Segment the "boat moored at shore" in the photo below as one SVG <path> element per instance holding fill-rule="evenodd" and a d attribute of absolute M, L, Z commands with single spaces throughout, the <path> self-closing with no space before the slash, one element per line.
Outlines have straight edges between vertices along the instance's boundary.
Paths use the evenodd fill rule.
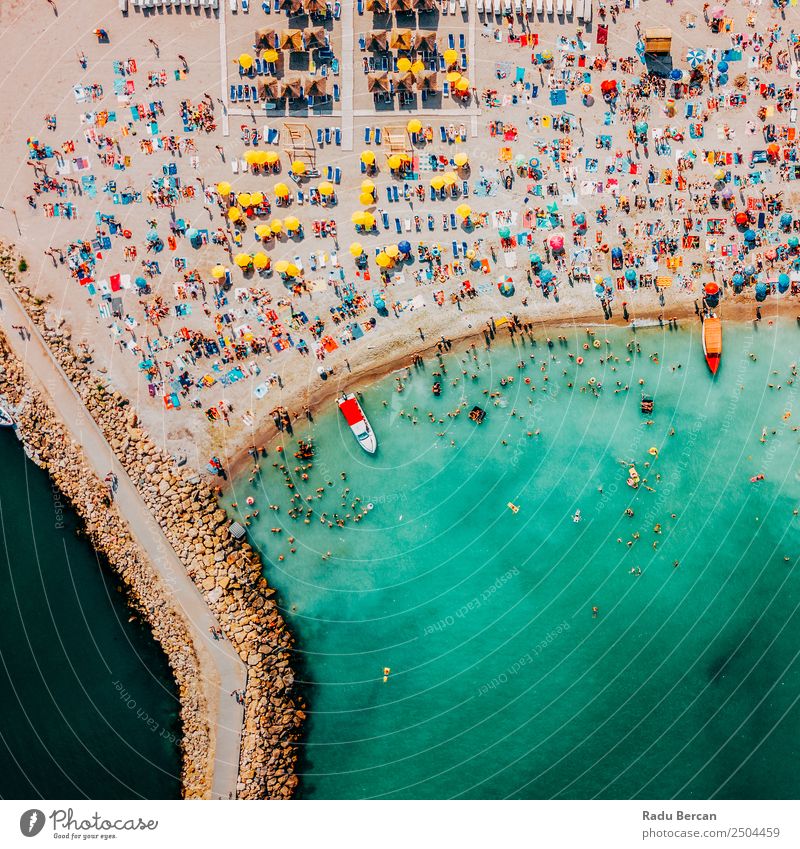
<path fill-rule="evenodd" d="M 338 401 L 339 408 L 352 432 L 361 446 L 367 453 L 374 454 L 377 449 L 377 439 L 355 395 L 351 394 L 343 394 Z"/>
<path fill-rule="evenodd" d="M 712 374 L 716 374 L 720 365 L 722 349 L 722 328 L 720 318 L 714 312 L 709 312 L 704 316 L 702 328 L 702 333 L 703 349 L 706 361 Z"/>

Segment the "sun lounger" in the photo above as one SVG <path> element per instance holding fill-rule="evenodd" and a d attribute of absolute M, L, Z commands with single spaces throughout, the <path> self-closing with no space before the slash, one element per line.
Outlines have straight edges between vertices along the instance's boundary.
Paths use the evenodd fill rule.
<path fill-rule="evenodd" d="M 385 211 L 381 213 L 382 221 L 382 222 L 384 229 L 389 229 L 389 219 L 388 215 Z"/>
<path fill-rule="evenodd" d="M 337 185 L 341 183 L 342 173 L 341 169 L 337 167 L 335 169 L 335 174 L 334 181 Z"/>
<path fill-rule="evenodd" d="M 451 15 L 455 15 L 456 11 L 456 0 L 450 0 L 449 7 L 449 14 Z"/>
<path fill-rule="evenodd" d="M 536 0 L 536 12 L 539 16 L 543 15 L 544 9 L 544 0 Z"/>
<path fill-rule="evenodd" d="M 395 222 L 396 232 L 399 234 L 403 233 L 402 232 L 402 228 L 401 219 L 396 217 Z"/>
<path fill-rule="evenodd" d="M 583 19 L 586 24 L 592 21 L 592 6 L 593 0 L 584 0 L 583 7 Z"/>
<path fill-rule="evenodd" d="M 232 173 L 237 174 L 239 173 L 239 164 L 238 159 L 232 159 L 231 162 Z"/>
<path fill-rule="evenodd" d="M 558 16 L 563 16 L 564 12 L 564 0 L 556 0 L 556 12 Z"/>
<path fill-rule="evenodd" d="M 363 15 L 364 11 L 364 0 L 358 0 L 357 5 L 357 12 L 359 15 Z"/>
<path fill-rule="evenodd" d="M 483 14 L 484 10 L 484 0 L 476 0 L 476 10 L 478 14 Z"/>
<path fill-rule="evenodd" d="M 119 0 L 119 7 L 120 11 L 124 14 L 127 14 L 128 8 L 128 0 Z"/>
<path fill-rule="evenodd" d="M 517 15 L 521 15 L 522 11 L 522 5 L 521 0 L 514 0 L 514 4 L 515 12 Z"/>
<path fill-rule="evenodd" d="M 236 86 L 232 84 L 230 86 L 230 96 L 229 98 L 231 102 L 237 102 L 236 91 Z"/>
<path fill-rule="evenodd" d="M 241 8 L 243 13 L 248 14 L 249 12 L 249 0 L 241 0 Z"/>
<path fill-rule="evenodd" d="M 573 0 L 566 0 L 565 5 L 565 12 L 568 17 L 573 17 Z"/>
<path fill-rule="evenodd" d="M 238 10 L 238 5 L 237 0 L 229 0 L 230 5 L 230 9 L 232 13 L 236 13 Z"/>
<path fill-rule="evenodd" d="M 375 131 L 375 144 L 380 146 L 382 137 L 382 132 L 381 128 L 376 128 Z"/>
<path fill-rule="evenodd" d="M 501 4 L 501 0 L 493 0 L 493 13 L 498 16 L 501 14 L 502 8 Z"/>
<path fill-rule="evenodd" d="M 336 128 L 334 131 L 335 143 L 337 146 L 341 146 L 342 133 L 341 128 Z"/>
<path fill-rule="evenodd" d="M 262 2 L 262 9 L 265 14 L 271 14 L 271 4 L 265 0 L 265 2 Z"/>
<path fill-rule="evenodd" d="M 466 0 L 459 0 L 459 6 L 461 11 L 465 16 L 467 13 L 467 4 Z"/>
<path fill-rule="evenodd" d="M 545 0 L 545 4 L 546 12 L 548 16 L 553 16 L 554 12 L 554 7 L 553 0 Z"/>
<path fill-rule="evenodd" d="M 365 127 L 364 134 L 364 142 L 368 145 L 372 143 L 372 131 L 370 127 Z"/>

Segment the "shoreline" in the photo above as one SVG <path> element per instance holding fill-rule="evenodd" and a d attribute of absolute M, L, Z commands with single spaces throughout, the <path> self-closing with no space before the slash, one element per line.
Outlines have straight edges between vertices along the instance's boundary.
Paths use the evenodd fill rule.
<path fill-rule="evenodd" d="M 291 390 L 283 386 L 279 404 L 288 408 L 293 425 L 305 421 L 305 409 L 315 416 L 329 405 L 345 389 L 355 392 L 411 365 L 416 356 L 427 358 L 435 355 L 438 341 L 429 341 L 430 333 L 423 342 L 416 333 L 404 332 L 402 336 L 398 333 L 388 339 L 388 354 L 380 363 L 364 368 L 356 368 L 350 373 L 343 366 L 341 356 L 334 360 L 336 367 L 334 375 L 313 388 L 302 387 Z M 254 448 L 271 448 L 286 439 L 287 433 L 277 430 L 271 418 L 225 443 L 228 453 L 226 467 L 228 480 L 219 483 L 221 491 L 229 491 L 232 479 L 243 474 L 252 459 L 248 452 Z M 664 308 L 646 308 L 626 322 L 621 318 L 600 324 L 595 313 L 570 314 L 566 312 L 544 318 L 527 316 L 523 310 L 517 314 L 521 322 L 534 324 L 531 337 L 545 330 L 613 327 L 632 331 L 650 329 L 656 325 L 634 328 L 630 321 L 657 321 L 665 312 Z M 754 299 L 744 296 L 730 296 L 730 300 L 721 302 L 719 311 L 724 321 L 742 324 L 753 320 Z M 484 324 L 449 336 L 453 352 L 461 352 L 474 343 L 485 347 Z M 690 320 L 699 322 L 692 302 L 681 302 L 672 306 L 664 319 L 665 323 L 672 317 L 682 322 Z M 772 299 L 760 304 L 764 322 L 787 317 L 789 304 L 782 308 L 782 302 Z M 493 344 L 510 338 L 499 330 Z M 448 331 L 443 319 L 439 333 Z"/>

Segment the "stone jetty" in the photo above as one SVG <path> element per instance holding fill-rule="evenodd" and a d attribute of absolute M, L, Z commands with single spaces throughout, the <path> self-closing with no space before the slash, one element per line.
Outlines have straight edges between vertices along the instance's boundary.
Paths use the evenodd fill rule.
<path fill-rule="evenodd" d="M 290 798 L 296 785 L 296 746 L 305 716 L 302 702 L 295 690 L 292 657 L 293 641 L 264 576 L 260 557 L 246 541 L 236 541 L 228 531 L 229 519 L 217 502 L 218 490 L 195 471 L 177 464 L 173 457 L 159 448 L 141 426 L 130 400 L 111 388 L 90 369 L 90 356 L 73 350 L 70 331 L 48 313 L 48 304 L 23 285 L 19 258 L 11 248 L 0 245 L 0 268 L 105 436 L 248 670 L 237 796 L 245 799 Z M 168 658 L 181 694 L 183 734 L 183 786 L 185 797 L 207 797 L 210 791 L 210 736 L 207 711 L 198 677 L 198 665 L 186 627 L 171 605 L 168 590 L 159 583 L 114 508 L 103 502 L 108 490 L 87 468 L 79 451 L 44 400 L 28 385 L 22 364 L 15 360 L 4 339 L 0 348 L 3 371 L 0 390 L 18 409 L 20 432 L 32 458 L 46 469 L 86 524 L 87 533 L 128 587 L 133 605 L 143 613 Z"/>

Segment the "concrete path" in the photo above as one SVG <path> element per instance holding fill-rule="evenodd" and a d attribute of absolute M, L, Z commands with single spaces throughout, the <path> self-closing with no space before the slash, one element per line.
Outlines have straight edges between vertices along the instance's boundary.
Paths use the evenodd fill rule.
<path fill-rule="evenodd" d="M 354 148 L 354 60 L 354 11 L 355 1 L 341 3 L 341 26 L 342 38 L 341 79 L 342 149 L 351 152 Z"/>
<path fill-rule="evenodd" d="M 101 480 L 111 471 L 117 475 L 119 484 L 115 499 L 122 515 L 129 525 L 132 534 L 171 593 L 173 603 L 181 610 L 188 624 L 200 662 L 204 688 L 209 702 L 209 719 L 215 744 L 212 794 L 214 798 L 235 798 L 244 710 L 229 694 L 246 687 L 246 668 L 228 640 L 213 640 L 208 629 L 218 624 L 163 532 L 155 520 L 72 384 L 51 353 L 46 343 L 4 276 L 0 274 L 0 323 L 16 356 L 25 363 L 31 376 L 46 396 L 76 442 L 82 446 L 87 462 Z M 11 325 L 22 326 L 30 330 L 31 338 L 25 341 Z"/>

